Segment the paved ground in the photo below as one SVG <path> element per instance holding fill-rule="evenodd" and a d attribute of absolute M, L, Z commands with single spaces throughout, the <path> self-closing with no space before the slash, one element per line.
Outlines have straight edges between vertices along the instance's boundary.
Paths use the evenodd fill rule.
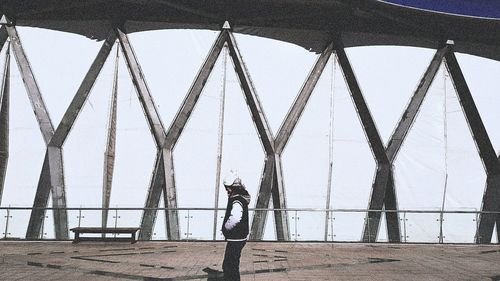
<path fill-rule="evenodd" d="M 251 242 L 244 248 L 241 270 L 243 280 L 405 280 L 493 280 L 500 281 L 500 246 L 452 245 L 353 244 L 290 243 Z M 134 244 L 122 243 L 104 243 L 84 242 L 77 244 L 66 242 L 25 242 L 3 241 L 0 245 L 0 280 L 196 280 L 206 280 L 209 276 L 202 269 L 209 267 L 220 269 L 225 243 L 221 242 L 141 242 Z"/>

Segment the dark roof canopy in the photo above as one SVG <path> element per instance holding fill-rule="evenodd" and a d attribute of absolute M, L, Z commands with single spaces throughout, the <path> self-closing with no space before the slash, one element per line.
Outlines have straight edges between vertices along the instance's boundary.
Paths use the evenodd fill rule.
<path fill-rule="evenodd" d="M 500 20 L 469 17 L 441 13 L 406 7 L 376 0 L 209 0 L 54 0 L 1 0 L 0 13 L 4 14 L 17 25 L 47 28 L 76 33 L 98 40 L 104 39 L 111 28 L 117 24 L 123 25 L 128 33 L 149 30 L 180 28 L 218 30 L 226 20 L 230 22 L 235 32 L 254 35 L 276 39 L 297 44 L 311 51 L 320 52 L 329 42 L 332 36 L 341 35 L 346 46 L 395 45 L 435 48 L 447 40 L 454 40 L 456 51 L 500 60 Z M 453 0 L 457 2 L 469 0 Z"/>

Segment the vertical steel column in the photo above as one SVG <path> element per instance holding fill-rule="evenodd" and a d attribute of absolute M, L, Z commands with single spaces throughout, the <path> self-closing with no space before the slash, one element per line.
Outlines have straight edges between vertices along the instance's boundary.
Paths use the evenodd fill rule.
<path fill-rule="evenodd" d="M 331 207 L 332 180 L 333 176 L 333 163 L 334 165 L 333 156 L 333 144 L 334 140 L 333 136 L 334 128 L 334 114 L 335 84 L 336 62 L 335 55 L 332 59 L 332 73 L 330 87 L 330 97 L 329 132 L 328 136 L 329 142 L 329 150 L 328 148 L 329 155 L 328 176 L 326 197 L 325 208 L 327 210 L 325 214 L 325 222 L 324 239 L 325 243 L 328 239 L 328 231 L 329 217 L 333 215 L 332 211 L 328 211 Z M 331 235 L 333 240 L 333 230 Z M 333 228 L 333 219 L 332 224 L 331 228 Z"/>
<path fill-rule="evenodd" d="M 397 155 L 417 115 L 425 97 L 446 53 L 450 50 L 449 46 L 445 46 L 436 52 L 429 65 L 422 77 L 411 99 L 390 139 L 386 149 L 386 154 L 389 161 L 389 171 L 377 169 L 375 184 L 382 182 L 386 179 L 379 179 L 387 177 L 386 193 L 384 197 L 378 195 L 377 191 L 382 189 L 382 187 L 377 188 L 373 186 L 369 210 L 381 210 L 385 206 L 385 210 L 397 210 L 397 205 L 396 194 L 394 184 L 393 165 Z M 369 212 L 365 220 L 363 239 L 364 242 L 376 242 L 380 224 L 381 212 Z M 398 213 L 393 212 L 386 212 L 388 237 L 390 242 L 400 242 L 400 230 Z"/>
<path fill-rule="evenodd" d="M 111 193 L 115 158 L 116 136 L 117 105 L 118 83 L 119 50 L 120 48 L 118 43 L 117 46 L 114 73 L 112 92 L 110 103 L 110 109 L 108 123 L 108 132 L 106 149 L 104 155 L 103 187 L 102 200 L 102 218 L 101 222 L 104 229 L 107 225 Z M 101 236 L 105 237 L 104 232 Z"/>
<path fill-rule="evenodd" d="M 217 226 L 218 216 L 219 200 L 220 180 L 223 148 L 224 132 L 225 101 L 227 80 L 227 60 L 228 52 L 227 47 L 225 47 L 223 57 L 223 72 L 221 86 L 219 113 L 218 143 L 217 153 L 216 170 L 216 181 L 214 197 L 214 208 L 213 237 L 214 242 L 217 237 Z"/>
<path fill-rule="evenodd" d="M 10 44 L 8 45 L 6 55 L 4 69 L 0 91 L 0 205 L 1 205 L 6 173 L 9 155 L 9 112 L 10 78 Z"/>
<path fill-rule="evenodd" d="M 27 58 L 23 49 L 16 30 L 14 26 L 8 26 L 7 30 L 12 41 L 14 53 L 17 62 L 31 102 L 45 141 L 47 148 L 44 162 L 30 219 L 26 236 L 29 239 L 35 239 L 39 237 L 44 218 L 45 212 L 43 208 L 47 207 L 48 198 L 50 191 L 52 194 L 52 203 L 54 208 L 60 208 L 53 211 L 56 239 L 68 239 L 67 211 L 63 210 L 66 206 L 66 200 L 63 167 L 62 146 L 76 118 L 82 107 L 105 60 L 110 49 L 106 41 L 91 67 L 64 116 L 56 131 L 54 129 L 47 110 Z"/>
<path fill-rule="evenodd" d="M 151 239 L 153 227 L 157 216 L 157 208 L 159 204 L 160 197 L 163 191 L 165 207 L 170 208 L 177 208 L 176 196 L 175 179 L 173 156 L 173 151 L 178 140 L 186 124 L 209 77 L 227 38 L 227 31 L 223 30 L 219 35 L 206 58 L 181 106 L 167 132 L 163 142 L 159 145 L 154 172 L 152 178 L 145 205 L 146 210 L 143 213 L 141 224 L 141 231 L 138 238 L 142 240 L 147 240 Z M 177 211 L 166 211 L 167 227 L 167 232 L 169 239 L 180 239 L 179 230 L 178 215 Z"/>
<path fill-rule="evenodd" d="M 481 211 L 488 212 L 496 212 L 500 211 L 500 163 L 495 152 L 467 84 L 459 65 L 453 52 L 449 52 L 446 56 L 446 65 L 455 88 L 461 105 L 479 153 L 487 174 L 487 182 L 485 191 L 483 197 Z M 485 243 L 490 243 L 492 236 L 496 220 L 498 220 L 498 215 L 494 214 L 480 214 L 478 231 L 476 234 L 476 243 L 480 244 Z"/>
<path fill-rule="evenodd" d="M 275 149 L 274 153 L 268 153 L 265 160 L 263 173 L 257 198 L 256 207 L 261 209 L 269 207 L 269 202 L 272 195 L 274 208 L 286 208 L 286 198 L 282 171 L 281 156 L 293 132 L 318 81 L 333 51 L 333 45 L 329 44 L 318 58 L 290 109 L 282 124 L 274 141 L 275 145 Z M 267 215 L 267 211 L 255 211 L 253 216 L 252 229 L 250 239 L 255 240 L 261 240 L 263 236 Z M 276 231 L 278 240 L 289 240 L 290 236 L 286 212 L 281 212 L 275 211 Z"/>
<path fill-rule="evenodd" d="M 339 39 L 334 42 L 334 48 L 336 52 L 339 64 L 341 68 L 350 91 L 351 96 L 357 111 L 374 157 L 377 163 L 377 170 L 372 189 L 371 199 L 369 209 L 381 209 L 386 197 L 386 191 L 392 178 L 390 162 L 386 154 L 384 146 L 368 107 L 365 101 L 358 83 L 347 56 L 344 50 L 343 44 Z M 373 223 L 369 213 L 365 223 L 365 231 L 369 230 L 373 229 L 372 225 L 376 224 L 376 230 L 373 236 L 371 231 L 367 233 L 365 232 L 364 237 L 368 236 L 368 241 L 375 241 L 378 233 L 378 222 Z M 392 242 L 399 242 L 399 224 L 397 223 L 398 228 L 396 230 L 398 234 L 397 240 Z"/>

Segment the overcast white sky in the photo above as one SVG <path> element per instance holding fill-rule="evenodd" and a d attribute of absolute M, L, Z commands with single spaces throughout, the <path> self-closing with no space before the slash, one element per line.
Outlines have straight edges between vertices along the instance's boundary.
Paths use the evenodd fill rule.
<path fill-rule="evenodd" d="M 375 164 L 338 66 L 335 76 L 329 63 L 283 155 L 283 164 L 288 207 L 325 208 L 329 151 L 328 143 L 331 85 L 334 76 L 334 160 L 332 208 L 366 208 L 375 171 Z M 451 83 L 441 68 L 430 90 L 419 115 L 395 163 L 395 177 L 400 209 L 440 209 L 442 202 L 445 177 L 444 105 L 446 99 L 448 132 L 447 156 L 448 188 L 445 203 L 446 210 L 479 210 L 485 182 L 485 174 Z M 170 124 L 218 32 L 195 30 L 167 30 L 129 34 L 166 129 Z M 387 46 L 350 48 L 347 52 L 383 140 L 387 142 L 419 80 L 433 55 L 435 50 Z M 101 201 L 103 158 L 114 63 L 113 50 L 98 80 L 64 147 L 65 176 L 68 207 L 100 207 Z M 222 81 L 222 59 L 219 60 L 174 153 L 179 207 L 213 207 L 214 199 L 219 103 Z M 19 27 L 19 32 L 53 122 L 57 126 L 102 43 L 93 41 L 78 35 L 39 29 Z M 292 44 L 244 35 L 235 35 L 272 129 L 276 133 L 290 106 L 316 59 L 316 55 Z M 120 53 L 117 150 L 111 205 L 121 207 L 143 207 L 156 153 L 154 144 L 123 59 Z M 11 78 L 10 155 L 2 206 L 32 206 L 45 151 L 44 143 L 16 65 L 12 59 Z M 231 63 L 228 60 L 228 69 L 222 173 L 236 168 L 255 200 L 264 162 L 264 154 Z M 500 99 L 498 95 L 500 64 L 491 60 L 459 54 L 458 58 L 496 151 L 500 148 L 500 131 L 498 127 Z M 437 215 L 408 215 L 409 239 L 435 241 L 438 229 Z M 447 240 L 472 241 L 475 227 L 474 216 L 448 216 L 445 228 Z M 337 240 L 359 240 L 364 214 L 336 214 L 335 233 Z M 324 214 L 302 214 L 298 230 L 303 239 L 322 239 Z M 211 237 L 211 214 L 191 213 L 193 238 Z M 17 212 L 11 236 L 23 236 L 29 213 Z M 121 215 L 121 223 L 127 225 L 139 224 L 140 212 Z M 90 225 L 98 223 L 99 213 L 88 213 L 85 220 Z M 221 188 L 219 207 L 224 207 L 226 196 Z M 76 214 L 71 213 L 70 224 L 76 224 Z M 0 54 L 2 66 L 5 58 L 5 47 Z M 185 219 L 182 213 L 181 222 L 184 233 Z M 265 235 L 271 238 L 275 235 L 269 230 Z"/>

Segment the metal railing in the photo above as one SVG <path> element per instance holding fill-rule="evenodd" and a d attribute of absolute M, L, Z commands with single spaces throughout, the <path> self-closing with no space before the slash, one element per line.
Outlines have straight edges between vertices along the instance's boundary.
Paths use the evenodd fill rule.
<path fill-rule="evenodd" d="M 288 208 L 286 209 L 249 209 L 251 218 L 255 211 L 285 211 L 289 219 L 289 224 L 292 241 L 341 242 L 360 242 L 363 228 L 368 212 L 399 213 L 402 243 L 475 243 L 480 214 L 495 214 L 500 216 L 500 212 L 483 212 L 475 210 L 450 210 L 446 211 L 432 210 L 387 210 L 343 209 L 299 208 Z M 42 208 L 45 212 L 45 219 L 39 239 L 54 239 L 52 214 L 53 210 L 64 210 L 68 212 L 69 227 L 84 226 L 101 226 L 101 215 L 103 210 L 109 210 L 108 226 L 140 226 L 141 217 L 144 210 L 158 210 L 157 221 L 153 231 L 152 240 L 165 240 L 164 211 L 179 211 L 181 240 L 224 240 L 221 232 L 213 238 L 212 231 L 214 226 L 213 217 L 215 213 L 219 219 L 216 228 L 220 229 L 225 208 L 128 208 L 118 207 L 112 208 L 77 207 L 60 209 L 54 208 Z M 0 239 L 24 239 L 32 207 L 0 207 L 0 227 L 3 231 Z M 267 224 L 263 240 L 275 241 L 275 233 L 272 212 L 267 217 L 272 221 Z M 386 242 L 384 223 L 381 224 L 378 236 L 377 242 Z M 365 226 L 371 227 L 369 220 Z"/>

